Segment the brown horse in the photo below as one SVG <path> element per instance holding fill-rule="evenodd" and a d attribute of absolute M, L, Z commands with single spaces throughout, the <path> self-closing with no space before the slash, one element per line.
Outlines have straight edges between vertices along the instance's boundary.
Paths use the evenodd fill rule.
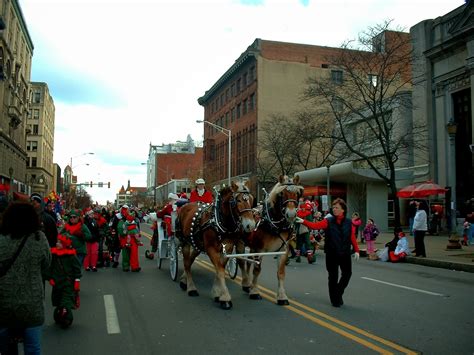
<path fill-rule="evenodd" d="M 232 309 L 231 297 L 225 283 L 225 266 L 228 259 L 223 256 L 223 251 L 231 254 L 234 244 L 241 238 L 244 233 L 249 233 L 254 229 L 256 224 L 252 208 L 253 204 L 253 197 L 249 192 L 248 184 L 232 182 L 231 187 L 225 187 L 220 191 L 214 204 L 189 203 L 183 206 L 179 211 L 176 223 L 176 235 L 180 241 L 182 249 L 184 267 L 184 271 L 180 279 L 180 285 L 183 290 L 187 290 L 189 296 L 199 296 L 191 274 L 191 267 L 196 257 L 202 252 L 206 253 L 213 264 L 216 272 L 212 292 L 215 301 L 218 301 L 223 309 Z"/>
<path fill-rule="evenodd" d="M 251 253 L 279 252 L 285 252 L 279 259 L 277 274 L 278 282 L 277 305 L 288 305 L 289 301 L 284 288 L 285 268 L 288 257 L 289 246 L 288 244 L 294 233 L 294 221 L 297 215 L 298 201 L 303 193 L 303 187 L 299 185 L 299 175 L 292 178 L 285 176 L 280 176 L 279 181 L 273 188 L 265 199 L 260 219 L 255 230 L 245 239 L 245 246 L 249 247 Z M 253 263 L 253 276 L 251 280 L 250 276 L 251 264 L 239 259 L 238 261 L 242 274 L 242 287 L 244 291 L 249 293 L 250 299 L 261 299 L 258 284 L 258 278 L 261 271 L 261 267 L 262 257 L 258 258 L 259 263 Z M 242 253 L 244 250 L 244 243 L 240 242 L 237 246 L 237 253 Z"/>

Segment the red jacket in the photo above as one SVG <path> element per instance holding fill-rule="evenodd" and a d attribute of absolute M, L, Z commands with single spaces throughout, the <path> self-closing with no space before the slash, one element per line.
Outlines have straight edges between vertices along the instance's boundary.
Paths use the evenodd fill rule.
<path fill-rule="evenodd" d="M 213 201 L 213 197 L 210 191 L 206 190 L 204 192 L 202 196 L 199 196 L 199 195 L 196 189 L 195 189 L 191 191 L 191 192 L 189 201 L 192 202 L 198 202 L 198 201 L 206 203 L 212 203 Z"/>
<path fill-rule="evenodd" d="M 321 229 L 325 230 L 330 226 L 326 217 L 322 220 L 317 222 L 311 222 L 307 220 L 304 220 L 303 223 L 305 226 L 311 229 Z M 351 243 L 353 246 L 355 252 L 359 252 L 359 248 L 356 237 L 355 232 L 355 227 L 352 223 L 351 234 Z M 340 217 L 335 219 L 340 223 L 340 221 L 345 217 L 343 216 Z"/>

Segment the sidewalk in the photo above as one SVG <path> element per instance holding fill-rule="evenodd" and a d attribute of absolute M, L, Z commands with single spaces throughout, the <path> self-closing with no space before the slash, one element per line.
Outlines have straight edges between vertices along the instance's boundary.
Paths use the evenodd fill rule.
<path fill-rule="evenodd" d="M 468 272 L 474 273 L 474 245 L 466 246 L 462 246 L 462 249 L 447 250 L 449 236 L 446 233 L 438 236 L 426 235 L 424 240 L 427 258 L 422 258 L 411 256 L 407 257 L 407 262 L 417 264 L 428 266 Z M 382 233 L 377 238 L 375 245 L 377 249 L 383 249 L 385 244 L 393 239 L 393 233 Z M 414 250 L 414 240 L 413 236 L 408 235 L 410 250 Z M 365 245 L 359 242 L 359 246 L 361 250 L 361 256 L 365 254 Z"/>

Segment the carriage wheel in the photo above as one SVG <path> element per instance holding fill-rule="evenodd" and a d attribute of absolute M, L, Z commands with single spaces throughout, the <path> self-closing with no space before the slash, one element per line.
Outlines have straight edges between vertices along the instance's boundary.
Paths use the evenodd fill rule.
<path fill-rule="evenodd" d="M 178 270 L 178 248 L 176 244 L 175 237 L 170 237 L 168 244 L 169 257 L 169 261 L 170 275 L 172 280 L 175 281 L 177 280 Z"/>
<path fill-rule="evenodd" d="M 226 265 L 226 270 L 228 274 L 231 279 L 235 279 L 237 275 L 238 271 L 238 264 L 236 258 L 229 258 Z"/>

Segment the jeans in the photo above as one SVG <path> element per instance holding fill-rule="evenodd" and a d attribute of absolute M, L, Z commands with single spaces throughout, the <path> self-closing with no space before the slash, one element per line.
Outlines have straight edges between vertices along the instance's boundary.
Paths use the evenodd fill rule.
<path fill-rule="evenodd" d="M 34 327 L 24 328 L 23 339 L 23 346 L 25 355 L 41 355 L 41 342 L 42 326 L 38 326 Z M 0 328 L 0 354 L 9 354 L 9 342 L 10 344 L 9 330 L 8 328 Z M 15 343 L 13 346 L 17 346 Z"/>
<path fill-rule="evenodd" d="M 410 235 L 413 235 L 413 230 L 414 218 L 412 217 L 413 218 L 409 218 L 409 231 Z"/>

